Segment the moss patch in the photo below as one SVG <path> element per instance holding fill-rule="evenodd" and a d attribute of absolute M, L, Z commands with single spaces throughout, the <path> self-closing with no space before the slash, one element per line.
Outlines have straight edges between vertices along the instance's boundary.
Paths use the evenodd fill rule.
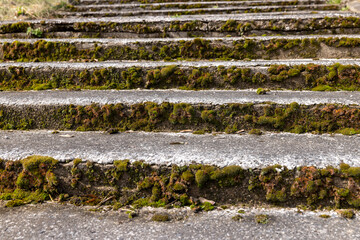
<path fill-rule="evenodd" d="M 114 45 L 110 45 L 95 43 L 89 46 L 84 47 L 76 43 L 39 40 L 33 43 L 17 41 L 3 43 L 1 46 L 3 55 L 1 60 L 32 61 L 68 61 L 72 59 L 100 61 L 109 60 L 185 60 L 206 59 L 229 60 L 234 59 L 238 60 L 253 59 L 286 58 L 316 58 L 328 53 L 328 49 L 325 53 L 321 51 L 323 46 L 325 46 L 333 51 L 338 51 L 342 57 L 352 57 L 353 53 L 347 50 L 354 49 L 359 45 L 360 39 L 354 38 L 330 38 L 304 39 L 285 39 L 255 40 L 251 39 L 234 41 L 208 40 L 197 38 L 187 41 L 173 41 L 169 42 L 163 41 L 150 44 L 145 42 L 138 42 Z M 274 81 L 280 81 L 284 78 L 291 77 L 295 77 L 300 74 L 300 70 L 283 70 L 280 75 L 271 79 Z M 163 72 L 155 72 L 149 73 L 149 81 L 156 81 L 157 78 L 164 77 L 173 71 L 168 65 Z M 210 74 L 199 79 L 196 83 L 201 86 L 213 81 Z M 258 74 L 255 78 L 262 79 L 262 75 Z M 198 73 L 194 72 L 195 77 Z M 37 29 L 35 26 L 31 29 Z"/>
<path fill-rule="evenodd" d="M 269 220 L 269 219 L 268 215 L 262 214 L 260 215 L 256 215 L 255 218 L 255 222 L 259 224 L 267 224 Z"/>
<path fill-rule="evenodd" d="M 218 67 L 182 67 L 173 65 L 156 68 L 137 67 L 123 68 L 98 68 L 82 70 L 73 69 L 69 69 L 65 72 L 61 69 L 48 69 L 13 67 L 0 68 L 0 90 L 35 90 L 58 89 L 97 89 L 101 90 L 106 89 L 135 89 L 139 88 L 154 89 L 160 89 L 177 88 L 186 90 L 219 88 L 217 89 L 240 89 L 259 88 L 259 93 L 264 93 L 265 89 L 277 89 L 281 88 L 299 90 L 305 89 L 317 91 L 340 90 L 347 90 L 352 91 L 359 90 L 360 85 L 357 80 L 360 76 L 360 67 L 353 65 L 344 65 L 336 64 L 329 66 L 309 64 L 307 65 L 288 66 L 282 65 L 273 65 L 269 67 L 267 72 L 262 72 L 255 68 L 229 67 L 220 66 Z M 212 121 L 213 113 L 209 112 L 202 117 Z"/>
<path fill-rule="evenodd" d="M 100 164 L 75 160 L 73 164 L 65 163 L 60 163 L 49 157 L 34 156 L 18 161 L 1 161 L 0 166 L 0 199 L 6 201 L 8 208 L 30 203 L 40 203 L 51 199 L 60 202 L 66 201 L 76 205 L 83 205 L 98 206 L 103 204 L 112 205 L 115 210 L 125 206 L 130 206 L 134 209 L 146 206 L 159 207 L 168 207 L 191 206 L 194 211 L 210 211 L 216 208 L 211 202 L 200 203 L 200 198 L 211 199 L 219 205 L 249 203 L 257 204 L 265 203 L 293 207 L 300 205 L 304 205 L 310 208 L 322 207 L 341 208 L 360 208 L 359 195 L 358 191 L 360 175 L 358 168 L 343 164 L 338 168 L 331 167 L 319 168 L 308 166 L 291 169 L 278 165 L 271 166 L 261 169 L 243 169 L 238 166 L 230 166 L 222 168 L 208 165 L 171 166 L 159 165 L 149 165 L 143 162 L 118 161 L 117 164 Z M 245 213 L 240 210 L 239 214 Z"/>
<path fill-rule="evenodd" d="M 67 129 L 80 131 L 116 129 L 120 131 L 129 130 L 160 131 L 174 131 L 190 129 L 194 131 L 206 129 L 206 132 L 215 132 L 220 131 L 228 133 L 235 133 L 241 129 L 250 130 L 250 134 L 259 134 L 263 131 L 281 131 L 301 133 L 305 132 L 316 133 L 340 133 L 351 135 L 359 132 L 360 126 L 360 114 L 359 107 L 355 105 L 350 106 L 335 104 L 301 105 L 294 103 L 285 105 L 268 103 L 258 104 L 231 104 L 217 105 L 189 104 L 182 103 L 178 104 L 168 103 L 159 104 L 149 102 L 131 105 L 117 104 L 102 105 L 94 104 L 86 106 L 63 105 L 49 106 L 0 106 L 0 129 L 8 130 L 17 129 Z"/>
<path fill-rule="evenodd" d="M 153 215 L 151 219 L 152 221 L 161 222 L 165 222 L 170 221 L 170 217 L 166 214 L 156 214 L 154 215 Z"/>

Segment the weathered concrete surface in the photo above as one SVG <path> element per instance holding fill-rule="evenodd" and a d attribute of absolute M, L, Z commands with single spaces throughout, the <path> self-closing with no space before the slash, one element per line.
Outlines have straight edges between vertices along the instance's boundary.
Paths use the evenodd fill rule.
<path fill-rule="evenodd" d="M 332 136 L 327 134 L 321 135 L 308 134 L 272 133 L 267 133 L 261 136 L 232 134 L 204 135 L 196 135 L 189 133 L 150 133 L 142 132 L 122 133 L 110 135 L 99 132 L 61 132 L 57 134 L 53 134 L 49 131 L 0 131 L 0 158 L 12 160 L 20 159 L 32 155 L 40 155 L 51 156 L 59 160 L 71 160 L 75 158 L 80 158 L 101 163 L 110 163 L 114 160 L 122 159 L 139 160 L 144 160 L 149 163 L 160 164 L 172 164 L 185 165 L 194 162 L 221 166 L 238 165 L 248 168 L 255 168 L 278 164 L 290 167 L 309 166 L 325 167 L 329 165 L 337 166 L 342 161 L 354 166 L 360 166 L 360 139 L 358 135 L 350 136 L 336 135 Z"/>
<path fill-rule="evenodd" d="M 147 102 L 152 102 L 161 103 L 165 102 L 178 103 L 187 103 L 196 104 L 200 103 L 211 104 L 244 103 L 251 103 L 272 102 L 280 104 L 289 104 L 293 102 L 306 105 L 326 103 L 351 104 L 360 104 L 360 92 L 347 92 L 343 91 L 329 92 L 301 91 L 271 91 L 264 95 L 258 95 L 255 90 L 213 90 L 191 91 L 173 89 L 169 90 L 93 90 L 71 91 L 54 90 L 38 91 L 26 91 L 22 92 L 8 91 L 1 92 L 0 97 L 0 104 L 7 105 L 53 105 L 62 104 L 89 105 L 93 103 L 103 104 L 114 104 L 118 103 L 133 104 Z"/>
<path fill-rule="evenodd" d="M 16 67 L 33 68 L 51 68 L 80 69 L 103 68 L 111 68 L 142 67 L 159 67 L 173 65 L 177 65 L 181 67 L 216 67 L 221 66 L 230 67 L 234 66 L 239 67 L 250 67 L 265 68 L 271 65 L 290 65 L 288 66 L 305 64 L 328 65 L 339 63 L 345 65 L 360 65 L 360 59 L 322 59 L 318 60 L 308 59 L 265 60 L 259 59 L 253 59 L 255 60 L 243 61 L 209 61 L 205 60 L 199 61 L 173 61 L 169 62 L 159 61 L 115 61 L 93 62 L 19 62 L 0 62 L 0 67 L 8 67 L 12 66 Z"/>
<path fill-rule="evenodd" d="M 89 11 L 67 12 L 60 12 L 56 15 L 67 17 L 73 16 L 82 17 L 99 17 L 122 16 L 139 16 L 144 15 L 149 16 L 149 15 L 153 16 L 168 15 L 183 14 L 187 15 L 194 14 L 220 14 L 243 13 L 247 14 L 249 10 L 250 11 L 254 10 L 258 12 L 280 12 L 279 9 L 283 12 L 292 11 L 303 11 L 326 10 L 331 10 L 336 11 L 340 10 L 340 5 L 322 4 L 316 4 L 318 5 L 311 4 L 313 5 L 302 5 L 266 6 L 233 6 L 227 7 L 205 8 L 180 9 L 172 8 L 157 10 L 139 10 L 133 9 L 133 11 L 129 10 L 116 10 L 115 8 L 110 10 L 108 8 L 104 10 L 100 9 L 97 11 Z"/>
<path fill-rule="evenodd" d="M 348 2 L 346 6 L 348 7 L 350 11 L 357 13 L 360 13 L 360 1 L 356 0 L 354 1 L 352 1 Z"/>
<path fill-rule="evenodd" d="M 120 4 L 124 2 L 125 1 L 117 0 L 81 0 L 77 1 L 69 0 L 70 3 L 76 5 L 76 6 L 80 6 L 92 4 L 110 4 L 108 3 L 116 4 Z M 185 0 L 173 0 L 171 1 L 165 1 L 162 3 L 153 3 L 157 1 L 147 1 L 149 5 L 150 4 L 183 4 L 187 3 L 192 5 L 193 1 Z M 203 4 L 209 3 L 213 3 L 222 2 L 224 1 L 210 0 L 199 0 L 193 3 L 205 3 Z M 232 0 L 226 2 L 230 2 L 234 3 L 245 2 L 260 2 L 262 1 L 254 0 L 249 0 L 251 1 L 245 0 Z M 269 0 L 265 1 L 261 2 L 266 4 L 265 5 L 269 2 L 290 2 L 293 0 Z M 131 5 L 144 4 L 145 6 L 145 3 L 141 3 L 141 1 L 134 0 L 130 2 L 125 4 Z M 322 0 L 309 0 L 315 3 L 323 3 L 328 1 Z M 297 2 L 300 4 L 305 0 L 301 0 Z"/>
<path fill-rule="evenodd" d="M 193 214 L 187 209 L 174 209 L 170 210 L 146 208 L 141 210 L 139 216 L 131 220 L 127 219 L 126 214 L 120 211 L 98 212 L 92 212 L 80 207 L 50 203 L 33 206 L 29 205 L 11 209 L 5 208 L 0 208 L 0 239 L 106 239 L 238 239 L 356 239 L 360 239 L 358 228 L 360 222 L 358 218 L 349 220 L 339 217 L 334 211 L 299 212 L 295 209 L 264 209 L 242 208 L 246 213 L 240 215 L 244 218 L 238 222 L 230 219 L 237 214 L 238 208 Z M 152 215 L 159 212 L 169 214 L 171 221 L 162 223 L 150 221 Z M 259 214 L 268 214 L 269 220 L 267 224 L 259 224 L 254 221 L 254 217 Z M 326 219 L 318 217 L 322 214 L 326 214 L 331 217 Z"/>
<path fill-rule="evenodd" d="M 83 18 L 71 18 L 49 19 L 45 20 L 45 23 L 55 23 L 59 24 L 64 23 L 89 22 L 108 22 L 123 23 L 148 22 L 150 23 L 179 21 L 179 22 L 188 21 L 195 21 L 195 20 L 208 22 L 213 21 L 226 21 L 230 19 L 237 20 L 275 20 L 284 19 L 282 20 L 291 19 L 321 19 L 325 17 L 351 17 L 349 16 L 359 17 L 360 15 L 356 13 L 351 12 L 339 11 L 319 11 L 315 13 L 309 12 L 290 12 L 268 13 L 238 14 L 214 15 L 209 14 L 201 15 L 182 15 L 176 18 L 169 16 L 157 16 L 121 17 Z M 0 24 L 14 23 L 20 21 L 0 21 Z M 40 23 L 42 20 L 28 20 L 25 22 L 36 23 Z"/>
<path fill-rule="evenodd" d="M 111 9 L 111 10 L 119 8 L 123 9 L 150 8 L 167 6 L 166 7 L 172 6 L 177 7 L 178 5 L 187 6 L 191 6 L 200 4 L 207 7 L 219 6 L 257 6 L 262 5 L 260 6 L 279 5 L 294 5 L 294 0 L 274 0 L 260 1 L 254 0 L 256 1 L 214 1 L 206 2 L 202 1 L 198 2 L 174 2 L 152 3 L 148 4 L 136 3 L 124 3 L 126 4 L 117 3 L 113 1 L 113 4 L 107 4 L 104 2 L 98 1 L 98 4 L 90 4 L 87 2 L 81 2 L 78 4 L 76 4 L 76 11 L 86 11 L 90 9 L 97 9 L 102 10 L 107 9 Z M 325 0 L 298 0 L 295 4 L 301 6 L 311 4 L 325 4 L 328 2 Z"/>

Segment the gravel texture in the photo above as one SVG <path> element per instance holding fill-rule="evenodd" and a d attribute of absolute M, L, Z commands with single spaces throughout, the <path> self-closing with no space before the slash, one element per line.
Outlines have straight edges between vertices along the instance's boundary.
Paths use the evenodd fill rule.
<path fill-rule="evenodd" d="M 71 160 L 75 158 L 80 158 L 101 163 L 109 163 L 119 159 L 144 160 L 149 163 L 160 164 L 171 164 L 186 165 L 194 162 L 221 166 L 238 165 L 247 168 L 258 168 L 276 164 L 280 164 L 291 168 L 299 166 L 310 166 L 325 167 L 329 165 L 338 166 L 342 161 L 353 166 L 360 166 L 360 137 L 356 135 L 352 136 L 336 135 L 332 136 L 327 134 L 319 135 L 309 134 L 269 133 L 259 136 L 246 134 L 242 135 L 235 134 L 199 135 L 188 133 L 154 133 L 138 132 L 122 133 L 110 135 L 100 132 L 61 132 L 53 135 L 50 131 L 0 131 L 0 158 L 14 160 L 24 158 L 31 155 L 38 155 L 51 156 L 59 160 Z"/>
<path fill-rule="evenodd" d="M 153 22 L 192 21 L 196 20 L 209 22 L 212 21 L 226 21 L 230 19 L 237 20 L 246 20 L 250 21 L 255 20 L 259 20 L 300 19 L 320 19 L 326 17 L 351 17 L 349 16 L 359 17 L 360 15 L 356 13 L 343 11 L 326 11 L 308 12 L 299 11 L 295 12 L 286 12 L 272 13 L 236 14 L 213 15 L 209 14 L 205 15 L 182 15 L 175 18 L 170 16 L 153 16 L 125 17 L 119 16 L 119 17 L 81 18 L 71 18 L 53 19 L 49 19 L 44 22 L 49 23 L 65 23 L 88 22 L 116 22 L 120 23 L 135 22 Z M 0 24 L 4 24 L 17 22 L 19 21 L 0 21 Z M 27 20 L 27 22 L 40 23 L 41 20 Z"/>
<path fill-rule="evenodd" d="M 350 239 L 360 239 L 360 233 L 358 227 L 360 223 L 357 218 L 349 220 L 338 216 L 334 211 L 304 212 L 299 212 L 295 209 L 267 209 L 241 208 L 246 212 L 240 215 L 244 218 L 239 221 L 232 220 L 233 216 L 238 215 L 237 208 L 194 214 L 185 209 L 169 210 L 148 208 L 141 210 L 139 216 L 131 220 L 127 219 L 125 213 L 120 211 L 111 211 L 103 213 L 89 211 L 84 208 L 66 205 L 48 203 L 43 205 L 25 206 L 11 209 L 5 208 L 0 208 L 0 239 L 120 239 L 240 239 Z M 159 212 L 168 214 L 172 220 L 168 222 L 159 223 L 150 221 L 152 215 Z M 257 224 L 254 219 L 257 214 L 267 214 L 269 219 L 267 224 Z M 329 214 L 330 218 L 320 218 L 320 214 Z"/>
<path fill-rule="evenodd" d="M 337 63 L 345 65 L 360 65 L 360 59 L 322 59 L 318 60 L 306 59 L 297 59 L 275 60 L 260 60 L 240 61 L 205 61 L 207 60 L 199 61 L 173 61 L 169 62 L 159 61 L 115 61 L 93 62 L 88 62 L 84 63 L 80 62 L 0 62 L 0 67 L 9 67 L 11 66 L 29 68 L 63 68 L 80 69 L 103 68 L 110 68 L 141 67 L 159 67 L 171 65 L 177 65 L 181 67 L 215 67 L 222 66 L 229 67 L 233 66 L 240 67 L 254 67 L 259 68 L 263 67 L 264 69 L 271 65 L 300 65 L 304 64 L 331 65 Z"/>
<path fill-rule="evenodd" d="M 274 102 L 280 104 L 288 104 L 295 102 L 305 105 L 310 105 L 323 103 L 354 104 L 360 104 L 360 92 L 348 92 L 344 91 L 328 92 L 304 91 L 270 91 L 263 95 L 258 95 L 255 90 L 207 90 L 197 91 L 177 90 L 174 89 L 170 90 L 93 90 L 71 91 L 56 90 L 36 91 L 26 91 L 22 92 L 16 91 L 5 91 L 0 93 L 0 104 L 7 105 L 55 105 L 60 104 L 89 105 L 93 103 L 103 104 L 114 104 L 118 103 L 133 104 L 147 102 L 164 103 L 162 102 L 181 103 L 189 103 L 194 104 L 203 103 L 208 104 L 249 103 Z"/>

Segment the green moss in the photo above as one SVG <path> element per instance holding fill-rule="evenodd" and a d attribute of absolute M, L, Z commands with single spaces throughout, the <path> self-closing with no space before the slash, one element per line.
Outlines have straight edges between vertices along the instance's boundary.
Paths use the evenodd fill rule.
<path fill-rule="evenodd" d="M 82 159 L 77 158 L 73 160 L 73 167 L 77 167 L 82 161 Z"/>
<path fill-rule="evenodd" d="M 237 166 L 227 166 L 222 169 L 218 169 L 210 173 L 210 179 L 216 181 L 220 187 L 225 187 L 233 186 L 240 183 L 243 177 L 243 170 L 241 167 Z"/>
<path fill-rule="evenodd" d="M 266 90 L 262 88 L 258 88 L 256 92 L 258 95 L 264 95 L 268 92 Z"/>
<path fill-rule="evenodd" d="M 26 158 L 22 160 L 21 161 L 22 164 L 24 169 L 30 172 L 33 172 L 38 170 L 41 164 L 42 165 L 46 165 L 50 167 L 51 167 L 55 166 L 58 162 L 58 161 L 51 157 L 41 156 L 34 155 Z"/>
<path fill-rule="evenodd" d="M 181 178 L 182 179 L 187 182 L 191 183 L 194 179 L 194 175 L 191 170 L 186 170 L 186 171 L 182 173 Z"/>
<path fill-rule="evenodd" d="M 175 183 L 173 187 L 174 190 L 177 191 L 181 191 L 185 189 L 185 186 L 183 184 L 179 183 Z"/>
<path fill-rule="evenodd" d="M 223 89 L 234 88 L 248 88 L 259 87 L 263 89 L 273 88 L 277 89 L 278 87 L 294 89 L 302 89 L 323 88 L 323 86 L 328 86 L 335 90 L 339 90 L 356 91 L 360 89 L 360 84 L 355 80 L 360 74 L 360 68 L 355 66 L 348 66 L 336 64 L 329 67 L 318 65 L 309 64 L 290 67 L 282 65 L 271 65 L 268 70 L 268 75 L 250 69 L 239 67 L 208 67 L 204 68 L 168 66 L 161 68 L 147 68 L 133 67 L 126 69 L 120 68 L 111 68 L 82 70 L 71 69 L 65 73 L 60 71 L 41 71 L 38 69 L 33 69 L 11 66 L 6 69 L 0 69 L 0 75 L 3 79 L 0 90 L 40 90 L 61 88 L 68 89 L 124 89 L 147 88 L 171 88 L 176 87 L 182 89 L 202 89 L 219 88 Z M 217 114 L 206 109 L 203 115 L 204 121 L 212 122 L 217 120 Z M 38 48 L 56 48 L 51 41 L 47 43 L 39 42 Z M 295 73 L 300 72 L 296 81 L 291 79 Z M 328 71 L 337 73 L 329 80 Z M 20 48 L 21 44 L 19 42 L 16 46 Z"/>
<path fill-rule="evenodd" d="M 200 135 L 205 134 L 205 130 L 197 130 L 192 133 L 195 134 Z"/>
<path fill-rule="evenodd" d="M 154 214 L 151 219 L 153 221 L 159 222 L 163 222 L 170 221 L 170 217 L 166 214 Z"/>
<path fill-rule="evenodd" d="M 40 203 L 45 201 L 49 199 L 49 194 L 45 193 L 40 190 L 39 189 L 33 192 L 21 190 L 22 189 L 15 189 L 12 193 L 8 193 L 0 195 L 0 199 L 5 200 L 12 200 L 6 203 L 6 207 L 14 207 L 24 205 L 30 203 Z"/>
<path fill-rule="evenodd" d="M 159 200 L 162 194 L 161 187 L 158 183 L 155 183 L 152 189 L 152 194 L 150 200 L 153 202 L 155 202 Z"/>
<path fill-rule="evenodd" d="M 179 199 L 182 206 L 187 206 L 191 204 L 191 202 L 189 196 L 187 194 L 183 194 L 179 197 L 181 198 Z"/>
<path fill-rule="evenodd" d="M 335 89 L 327 85 L 321 85 L 317 86 L 313 88 L 312 87 L 312 91 L 335 91 Z"/>
<path fill-rule="evenodd" d="M 0 32 L 3 33 L 15 33 L 24 32 L 24 34 L 31 25 L 30 23 L 21 21 L 20 22 L 8 24 L 2 24 L 0 27 Z"/>
<path fill-rule="evenodd" d="M 348 176 L 358 178 L 360 178 L 360 167 L 351 167 L 349 168 L 344 172 L 348 175 Z"/>
<path fill-rule="evenodd" d="M 240 215 L 236 215 L 232 217 L 232 220 L 237 221 L 239 221 L 243 219 L 244 218 Z"/>
<path fill-rule="evenodd" d="M 242 167 L 234 165 L 230 165 L 232 166 L 227 166 L 222 169 L 222 172 L 228 177 L 233 177 L 237 176 L 242 175 L 243 171 L 244 171 Z"/>
<path fill-rule="evenodd" d="M 300 125 L 296 125 L 292 131 L 291 132 L 293 133 L 300 134 L 305 132 L 305 130 L 304 126 Z"/>
<path fill-rule="evenodd" d="M 137 213 L 133 211 L 127 211 L 126 213 L 128 214 L 128 218 L 131 219 L 132 219 L 137 216 Z"/>
<path fill-rule="evenodd" d="M 128 167 L 130 160 L 115 160 L 114 163 L 115 166 L 118 171 L 125 172 L 128 170 Z"/>
<path fill-rule="evenodd" d="M 241 60 L 246 59 L 262 59 L 267 58 L 271 55 L 277 55 L 286 54 L 291 57 L 295 53 L 302 58 L 315 58 L 322 43 L 331 48 L 336 48 L 340 45 L 345 48 L 356 47 L 360 40 L 348 38 L 343 39 L 335 38 L 304 39 L 302 40 L 282 39 L 262 40 L 256 41 L 251 39 L 234 41 L 232 45 L 196 38 L 189 41 L 180 41 L 171 43 L 167 42 L 158 42 L 154 45 L 136 42 L 123 45 L 108 46 L 96 44 L 91 48 L 86 49 L 73 43 L 63 42 L 49 42 L 42 40 L 32 43 L 16 42 L 3 44 L 4 60 L 35 61 L 50 61 L 60 60 L 64 61 L 72 59 L 101 60 L 164 60 L 187 59 L 220 59 L 224 60 L 233 59 Z M 293 67 L 292 69 L 287 68 L 281 71 L 277 71 L 276 76 L 269 76 L 273 82 L 282 82 L 289 78 L 300 77 L 301 73 L 301 69 Z M 143 24 L 134 25 L 130 24 L 123 30 L 134 32 L 143 33 L 164 31 L 156 27 L 152 28 Z M 203 76 L 197 79 L 197 85 L 204 87 L 208 84 L 213 82 L 211 75 Z M 176 70 L 176 66 L 169 66 L 162 69 L 159 77 L 165 78 L 169 77 L 172 72 Z M 96 24 L 93 27 L 91 23 L 86 23 L 86 28 L 104 32 L 113 30 L 111 24 L 104 29 Z M 252 77 L 255 82 L 260 82 L 268 80 L 262 73 L 258 72 Z M 73 27 L 77 30 L 84 30 L 84 27 L 78 27 L 83 23 L 75 23 Z M 336 79 L 337 75 L 330 74 L 324 77 L 328 80 Z"/>
<path fill-rule="evenodd" d="M 261 130 L 257 129 L 253 129 L 249 131 L 249 134 L 254 135 L 262 135 L 263 134 Z"/>
<path fill-rule="evenodd" d="M 213 110 L 204 110 L 201 112 L 201 116 L 202 120 L 206 121 L 204 122 L 209 122 L 211 123 L 216 121 L 216 112 Z"/>
<path fill-rule="evenodd" d="M 347 200 L 347 203 L 351 206 L 358 209 L 359 207 L 360 209 L 360 199 L 351 199 Z"/>
<path fill-rule="evenodd" d="M 344 163 L 340 163 L 340 165 L 339 166 L 341 171 L 345 171 L 349 169 L 350 167 L 350 165 Z"/>
<path fill-rule="evenodd" d="M 215 166 L 198 164 L 189 166 L 182 166 L 148 165 L 140 161 L 126 164 L 126 173 L 118 171 L 116 166 L 105 165 L 87 162 L 74 170 L 72 166 L 68 164 L 57 163 L 51 168 L 54 161 L 46 157 L 42 158 L 36 155 L 33 159 L 47 159 L 38 165 L 26 164 L 24 168 L 23 163 L 30 163 L 29 158 L 24 161 L 10 161 L 0 162 L 0 199 L 10 201 L 18 199 L 24 204 L 41 202 L 51 199 L 61 202 L 68 201 L 77 205 L 98 205 L 103 199 L 107 199 L 106 204 L 113 205 L 117 208 L 130 205 L 135 208 L 140 208 L 145 206 L 160 207 L 174 207 L 194 205 L 197 210 L 211 210 L 215 207 L 209 203 L 201 204 L 196 200 L 200 197 L 216 200 L 218 204 L 226 204 L 240 202 L 244 203 L 256 199 L 255 204 L 269 201 L 286 206 L 292 205 L 294 201 L 301 204 L 306 204 L 311 208 L 330 206 L 338 208 L 347 207 L 359 208 L 360 204 L 359 195 L 357 191 L 359 183 L 358 169 L 341 163 L 340 170 L 330 166 L 326 168 L 302 167 L 291 169 L 278 165 L 270 166 L 260 169 L 251 169 L 245 170 L 238 166 L 229 166 L 221 168 Z M 77 183 L 70 187 L 74 179 Z M 238 200 L 232 196 L 242 196 Z M 90 178 L 87 172 L 92 169 Z M 61 175 L 60 181 L 55 180 L 60 176 Z M 121 177 L 117 177 L 119 172 Z"/>
<path fill-rule="evenodd" d="M 348 196 L 350 192 L 349 189 L 341 188 L 337 190 L 337 194 L 342 197 L 347 197 Z"/>
<path fill-rule="evenodd" d="M 262 214 L 258 215 L 256 215 L 255 218 L 255 222 L 259 224 L 267 224 L 269 220 L 269 219 L 268 215 Z"/>
<path fill-rule="evenodd" d="M 172 73 L 173 74 L 176 71 L 177 67 L 176 65 L 169 65 L 169 66 L 162 68 L 160 72 L 161 78 L 166 79 L 170 77 Z"/>
<path fill-rule="evenodd" d="M 174 104 L 173 110 L 169 117 L 169 121 L 173 124 L 188 124 L 192 122 L 194 114 L 194 109 L 190 104 L 180 103 L 178 104 Z"/>
<path fill-rule="evenodd" d="M 5 206 L 9 208 L 10 207 L 15 207 L 27 204 L 22 200 L 16 199 L 17 200 L 12 200 L 6 203 Z"/>
<path fill-rule="evenodd" d="M 331 217 L 331 216 L 326 214 L 322 214 L 318 216 L 321 218 L 325 218 L 326 219 Z"/>
<path fill-rule="evenodd" d="M 338 210 L 338 212 L 343 218 L 352 219 L 355 215 L 354 211 L 352 210 L 344 209 L 346 210 Z"/>
<path fill-rule="evenodd" d="M 285 202 L 287 200 L 287 196 L 285 191 L 283 190 L 278 190 L 280 191 L 275 191 L 267 193 L 266 196 L 266 200 L 274 202 Z"/>
<path fill-rule="evenodd" d="M 48 192 L 54 192 L 58 183 L 56 177 L 52 171 L 55 166 L 58 162 L 58 161 L 50 157 L 40 156 L 36 156 L 31 156 L 22 160 L 21 161 L 23 167 L 23 171 L 19 174 L 16 181 L 17 187 L 21 189 L 30 190 L 41 187 L 43 191 Z"/>
<path fill-rule="evenodd" d="M 337 131 L 339 133 L 345 135 L 354 135 L 359 133 L 359 130 L 356 130 L 352 128 L 343 128 L 345 129 L 341 129 Z"/>
<path fill-rule="evenodd" d="M 207 173 L 203 170 L 198 170 L 195 175 L 195 180 L 197 184 L 200 188 L 204 186 L 209 179 L 209 177 Z"/>
<path fill-rule="evenodd" d="M 211 211 L 215 209 L 215 207 L 209 202 L 204 202 L 201 207 L 204 211 Z"/>
<path fill-rule="evenodd" d="M 138 183 L 138 186 L 140 190 L 145 189 L 147 189 L 153 186 L 153 182 L 151 178 L 147 177 L 145 177 L 144 180 Z"/>

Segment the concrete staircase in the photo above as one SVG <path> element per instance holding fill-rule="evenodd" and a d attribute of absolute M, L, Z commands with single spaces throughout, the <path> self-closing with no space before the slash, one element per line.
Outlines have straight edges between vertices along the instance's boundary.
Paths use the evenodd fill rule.
<path fill-rule="evenodd" d="M 0 155 L 0 198 L 7 207 L 50 200 L 105 210 L 112 208 L 133 217 L 138 214 L 147 227 L 148 206 L 170 208 L 191 206 L 183 215 L 212 210 L 235 214 L 240 204 L 246 204 L 247 211 L 261 213 L 260 207 L 283 207 L 289 220 L 294 218 L 287 208 L 312 209 L 327 207 L 343 215 L 360 207 L 360 159 L 358 151 L 360 127 L 360 69 L 359 65 L 360 15 L 347 11 L 344 4 L 330 4 L 324 0 L 212 1 L 152 1 L 81 0 L 71 2 L 65 11 L 57 13 L 55 19 L 0 22 Z M 261 230 L 248 238 L 276 237 L 278 232 Z M 194 221 L 204 232 L 203 238 L 215 237 L 203 220 L 199 222 Z M 268 210 L 275 225 L 282 210 Z M 176 222 L 175 212 L 165 212 L 169 219 Z M 321 221 L 311 220 L 314 227 L 323 225 Z M 345 221 L 334 216 L 332 211 L 330 221 Z M 354 232 L 346 231 L 347 238 L 355 238 Z M 215 215 L 201 215 L 206 219 L 213 219 Z M 232 237 L 240 237 L 240 233 L 233 232 Z M 181 236 L 192 238 L 184 231 Z M 308 238 L 318 236 L 309 232 Z"/>

